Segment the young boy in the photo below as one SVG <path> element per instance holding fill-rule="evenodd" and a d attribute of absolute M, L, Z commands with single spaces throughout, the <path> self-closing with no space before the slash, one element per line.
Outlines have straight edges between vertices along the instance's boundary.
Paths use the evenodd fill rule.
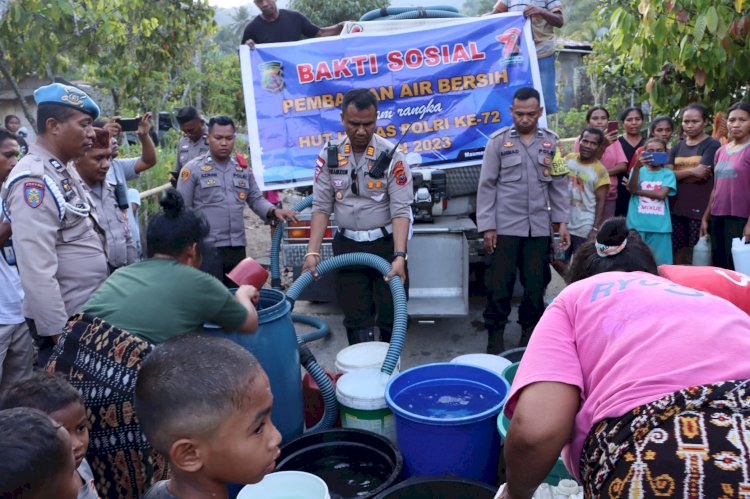
<path fill-rule="evenodd" d="M 72 499 L 77 496 L 78 486 L 74 479 L 75 469 L 70 436 L 63 426 L 56 423 L 47 415 L 36 409 L 23 407 L 0 411 L 0 453 L 3 457 L 0 461 L 0 498 L 44 499 L 53 497 L 59 499 Z"/>
<path fill-rule="evenodd" d="M 274 469 L 281 437 L 270 418 L 273 399 L 268 378 L 256 359 L 242 347 L 226 339 L 183 334 L 160 344 L 143 361 L 136 384 L 135 406 L 142 430 L 155 450 L 168 457 L 172 473 L 171 480 L 158 482 L 145 494 L 144 499 L 205 498 L 228 498 L 227 483 L 251 484 L 259 481 Z"/>
<path fill-rule="evenodd" d="M 568 228 L 571 235 L 571 245 L 565 255 L 568 262 L 571 256 L 586 240 L 594 238 L 603 221 L 606 198 L 610 185 L 609 173 L 596 156 L 598 149 L 604 141 L 604 134 L 599 128 L 585 128 L 582 133 L 579 140 L 579 152 L 570 154 L 565 159 L 569 171 L 568 175 L 571 207 Z"/>
<path fill-rule="evenodd" d="M 649 138 L 644 144 L 640 162 L 646 166 L 633 169 L 630 174 L 628 188 L 631 193 L 627 216 L 627 225 L 631 228 L 637 230 L 643 239 L 653 251 L 657 265 L 672 264 L 673 260 L 672 245 L 672 227 L 669 206 L 665 199 L 676 194 L 676 177 L 672 170 L 665 168 L 663 163 L 654 161 L 653 154 L 666 152 L 666 144 L 663 140 L 656 138 Z"/>
<path fill-rule="evenodd" d="M 11 387 L 2 403 L 2 409 L 8 409 L 18 407 L 29 407 L 43 411 L 64 428 L 68 433 L 72 442 L 72 452 L 75 462 L 76 469 L 73 476 L 78 488 L 77 499 L 98 499 L 98 494 L 94 486 L 93 473 L 85 457 L 89 442 L 89 432 L 86 411 L 81 394 L 59 373 L 53 374 L 45 372 L 37 371 L 31 377 L 16 384 Z"/>

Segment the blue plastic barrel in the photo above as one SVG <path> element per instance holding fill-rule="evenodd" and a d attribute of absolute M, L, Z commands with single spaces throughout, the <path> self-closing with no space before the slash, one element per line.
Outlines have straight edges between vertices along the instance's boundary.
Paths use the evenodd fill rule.
<path fill-rule="evenodd" d="M 399 447 L 403 455 L 406 476 L 438 476 L 448 474 L 492 484 L 496 484 L 500 447 L 500 437 L 495 426 L 495 419 L 502 409 L 509 392 L 509 385 L 501 376 L 489 370 L 475 366 L 447 363 L 435 363 L 416 367 L 397 375 L 386 387 L 386 402 L 395 415 L 396 430 Z"/>
<path fill-rule="evenodd" d="M 265 288 L 260 290 L 260 299 L 257 306 L 259 326 L 256 333 L 224 332 L 216 325 L 204 325 L 204 333 L 227 338 L 241 345 L 256 357 L 269 377 L 271 389 L 274 397 L 274 405 L 272 413 L 272 421 L 281 433 L 284 442 L 302 434 L 304 429 L 304 410 L 301 379 L 300 361 L 296 336 L 290 313 L 291 306 L 282 292 Z"/>

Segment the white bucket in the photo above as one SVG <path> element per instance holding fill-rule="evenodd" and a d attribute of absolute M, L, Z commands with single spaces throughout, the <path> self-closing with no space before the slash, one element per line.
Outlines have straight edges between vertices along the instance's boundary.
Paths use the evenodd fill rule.
<path fill-rule="evenodd" d="M 255 499 L 259 498 L 268 499 L 330 499 L 328 487 L 322 479 L 313 474 L 299 471 L 279 471 L 265 476 L 259 483 L 244 486 L 238 494 L 237 499 Z"/>
<path fill-rule="evenodd" d="M 343 374 L 358 369 L 380 369 L 382 366 L 388 351 L 390 344 L 385 342 L 362 342 L 342 349 L 336 356 L 335 365 L 336 372 Z M 400 363 L 400 358 L 394 371 L 399 373 Z"/>
<path fill-rule="evenodd" d="M 734 270 L 743 274 L 750 275 L 750 244 L 747 244 L 744 237 L 740 238 L 733 238 L 732 243 L 732 256 L 734 263 Z"/>
<path fill-rule="evenodd" d="M 459 356 L 451 360 L 451 363 L 470 365 L 487 369 L 492 371 L 502 376 L 504 369 L 512 364 L 511 361 L 501 356 L 483 353 L 477 353 L 473 354 L 467 354 Z"/>
<path fill-rule="evenodd" d="M 371 431 L 389 438 L 392 442 L 396 442 L 395 419 L 385 400 L 385 388 L 391 377 L 381 372 L 379 369 L 359 369 L 348 372 L 338 379 L 336 385 L 336 394 L 340 407 L 340 412 L 342 427 L 360 429 Z"/>

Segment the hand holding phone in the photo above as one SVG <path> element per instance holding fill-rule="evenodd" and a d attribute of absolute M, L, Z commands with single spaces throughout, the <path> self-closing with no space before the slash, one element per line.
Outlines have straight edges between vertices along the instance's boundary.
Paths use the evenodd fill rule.
<path fill-rule="evenodd" d="M 138 130 L 138 127 L 140 120 L 139 116 L 135 118 L 120 118 L 115 121 L 121 126 L 123 132 L 134 132 Z"/>
<path fill-rule="evenodd" d="M 649 153 L 651 158 L 651 164 L 656 165 L 662 166 L 667 164 L 668 160 L 668 154 L 665 152 L 653 152 Z"/>
<path fill-rule="evenodd" d="M 618 122 L 616 121 L 608 121 L 607 128 L 607 134 L 613 133 L 618 131 Z"/>

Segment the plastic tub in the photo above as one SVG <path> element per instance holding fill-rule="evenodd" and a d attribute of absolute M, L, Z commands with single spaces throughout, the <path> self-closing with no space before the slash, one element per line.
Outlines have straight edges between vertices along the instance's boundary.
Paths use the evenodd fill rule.
<path fill-rule="evenodd" d="M 255 499 L 259 498 L 268 499 L 330 499 L 328 488 L 325 482 L 314 474 L 298 471 L 281 471 L 267 475 L 260 483 L 244 486 L 238 495 L 236 499 Z"/>
<path fill-rule="evenodd" d="M 385 390 L 390 377 L 376 369 L 358 369 L 342 375 L 338 380 L 336 386 L 336 394 L 340 407 L 340 414 L 342 427 L 366 430 L 380 434 L 394 442 L 396 441 L 396 436 L 394 415 L 388 407 L 385 397 Z"/>
<path fill-rule="evenodd" d="M 498 355 L 505 358 L 511 362 L 516 363 L 520 362 L 525 351 L 527 347 L 519 347 L 507 350 Z"/>
<path fill-rule="evenodd" d="M 561 457 L 559 457 L 552 469 L 542 482 L 555 486 L 557 486 L 560 481 L 564 479 L 576 481 L 567 470 Z M 511 421 L 501 413 L 497 419 L 497 429 L 504 441 L 505 438 Z"/>
<path fill-rule="evenodd" d="M 507 381 L 509 386 L 512 386 L 513 381 L 519 367 L 520 362 L 515 362 L 504 369 L 501 374 L 503 378 Z"/>
<path fill-rule="evenodd" d="M 467 354 L 459 356 L 451 360 L 452 363 L 471 365 L 488 369 L 502 376 L 502 374 L 505 368 L 511 365 L 511 361 L 497 355 L 482 353 L 476 353 L 472 354 Z"/>
<path fill-rule="evenodd" d="M 397 482 L 403 466 L 403 458 L 397 448 L 386 438 L 378 434 L 362 430 L 346 429 L 335 429 L 306 434 L 291 441 L 281 448 L 281 453 L 277 461 L 277 470 L 297 470 L 315 474 L 326 482 L 332 497 L 337 498 L 355 497 L 359 499 L 368 499 L 387 489 Z"/>
<path fill-rule="evenodd" d="M 356 369 L 380 369 L 384 361 L 389 348 L 391 344 L 384 342 L 364 342 L 349 346 L 338 352 L 335 362 L 335 366 L 337 373 L 343 374 Z M 399 371 L 400 361 L 395 370 Z"/>
<path fill-rule="evenodd" d="M 438 476 L 450 473 L 456 476 L 495 484 L 499 457 L 500 438 L 495 428 L 495 420 L 508 395 L 509 388 L 507 383 L 500 375 L 480 367 L 448 363 L 436 363 L 415 367 L 396 376 L 388 385 L 386 391 L 386 401 L 396 417 L 396 431 L 400 449 L 403 455 L 406 476 Z"/>
<path fill-rule="evenodd" d="M 415 478 L 409 479 L 378 495 L 375 499 L 493 499 L 498 488 L 484 483 L 456 478 Z"/>

